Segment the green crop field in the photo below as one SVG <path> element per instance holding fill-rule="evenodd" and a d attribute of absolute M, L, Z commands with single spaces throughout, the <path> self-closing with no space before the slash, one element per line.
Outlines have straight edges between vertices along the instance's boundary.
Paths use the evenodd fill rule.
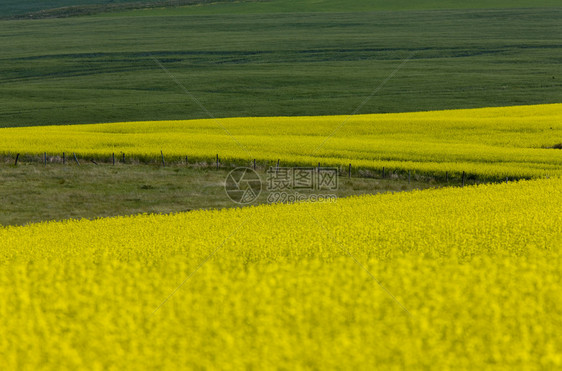
<path fill-rule="evenodd" d="M 70 7 L 114 4 L 133 3 L 139 3 L 139 0 L 23 0 L 3 0 L 0 6 L 0 17 L 21 16 L 29 13 L 43 11 L 51 9 L 66 7 Z M 143 0 L 142 3 L 156 2 L 159 0 Z"/>
<path fill-rule="evenodd" d="M 247 1 L 214 1 L 204 6 L 188 6 L 168 8 L 136 10 L 126 13 L 126 15 L 178 15 L 201 14 L 211 15 L 215 14 L 284 13 L 293 13 L 304 12 L 308 13 L 329 12 L 345 13 L 354 12 L 395 11 L 424 10 L 469 9 L 504 9 L 527 8 L 556 8 L 561 6 L 559 1 L 553 0 L 540 0 L 536 1 L 526 0 L 473 0 L 469 1 L 449 0 L 397 0 L 393 1 L 381 0 L 353 0 L 349 1 L 333 0 L 253 0 Z"/>
<path fill-rule="evenodd" d="M 353 112 L 406 58 L 411 58 L 357 113 L 373 113 L 550 103 L 562 102 L 562 51 L 561 28 L 562 8 L 539 8 L 452 10 L 417 10 L 361 12 L 367 1 L 349 2 L 351 12 L 337 13 L 339 2 L 302 2 L 301 8 L 288 1 L 266 2 L 206 5 L 164 9 L 152 9 L 102 15 L 60 19 L 0 21 L 0 59 L 0 126 L 90 123 L 120 121 L 204 118 L 209 116 L 155 63 L 154 56 L 215 117 L 344 114 Z M 402 9 L 436 7 L 440 2 L 398 2 L 394 7 Z M 555 3 L 546 1 L 533 3 L 520 1 L 515 6 L 547 6 Z M 230 7 L 260 14 L 222 14 L 235 12 Z M 507 2 L 490 2 L 496 8 L 506 7 Z M 382 2 L 373 2 L 371 10 L 380 9 Z M 452 7 L 453 2 L 443 2 L 444 7 Z M 302 11 L 321 10 L 326 12 L 307 13 Z"/>
<path fill-rule="evenodd" d="M 247 13 L 302 12 L 346 12 L 388 10 L 454 9 L 530 8 L 547 7 L 560 7 L 559 1 L 553 0 L 540 0 L 536 1 L 526 0 L 473 0 L 469 2 L 456 0 L 420 0 L 416 1 L 408 0 L 389 1 L 381 0 L 355 0 L 351 1 L 329 0 L 244 0 L 240 1 L 230 0 L 28 0 L 24 1 L 12 0 L 4 0 L 0 5 L 0 17 L 19 16 L 31 13 L 67 7 L 83 7 L 98 12 L 120 10 L 111 8 L 125 5 L 129 8 L 160 7 L 159 13 L 163 11 L 167 14 L 190 14 Z"/>

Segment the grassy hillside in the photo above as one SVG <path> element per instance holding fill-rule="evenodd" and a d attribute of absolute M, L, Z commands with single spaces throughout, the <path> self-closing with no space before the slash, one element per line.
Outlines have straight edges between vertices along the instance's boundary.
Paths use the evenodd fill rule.
<path fill-rule="evenodd" d="M 131 3 L 139 2 L 139 0 L 24 0 L 26 1 L 18 0 L 3 0 L 0 4 L 0 17 L 10 16 L 14 16 L 56 8 L 73 6 L 96 5 Z M 143 0 L 143 2 L 155 2 L 159 0 Z"/>
<path fill-rule="evenodd" d="M 165 9 L 146 9 L 124 13 L 128 15 L 177 15 L 200 14 L 219 14 L 278 13 L 313 12 L 361 12 L 407 10 L 433 10 L 456 9 L 500 9 L 561 7 L 560 1 L 556 0 L 474 0 L 470 1 L 450 0 L 397 0 L 393 1 L 383 0 L 352 0 L 348 1 L 336 0 L 273 0 L 251 1 L 216 2 L 203 6 L 176 7 Z"/>
<path fill-rule="evenodd" d="M 9 1 L 5 4 L 0 4 L 0 19 L 30 19 L 63 18 L 81 16 L 89 16 L 99 14 L 104 14 L 121 13 L 133 10 L 144 10 L 156 8 L 164 10 L 177 8 L 185 6 L 189 6 L 193 8 L 202 5 L 216 5 L 220 3 L 231 3 L 235 0 L 119 0 L 115 1 L 111 0 L 80 0 L 76 1 L 68 0 L 60 0 L 58 1 L 31 1 L 23 3 Z M 248 3 L 261 0 L 244 0 Z"/>
<path fill-rule="evenodd" d="M 51 220 L 77 219 L 148 213 L 156 214 L 182 212 L 198 209 L 215 209 L 237 207 L 241 206 L 228 198 L 224 188 L 224 182 L 232 168 L 227 163 L 218 171 L 212 165 L 207 166 L 203 163 L 178 163 L 176 158 L 167 158 L 168 162 L 174 159 L 176 163 L 167 163 L 167 167 L 117 163 L 116 167 L 101 163 L 97 166 L 81 158 L 81 167 L 71 162 L 64 167 L 61 163 L 53 162 L 61 159 L 50 158 L 46 167 L 41 164 L 28 162 L 16 167 L 3 165 L 0 175 L 0 225 L 21 225 Z M 340 177 L 337 190 L 331 192 L 339 198 L 355 195 L 408 191 L 433 187 L 459 185 L 458 179 L 448 183 L 422 178 L 407 181 L 388 178 L 380 179 L 359 177 L 354 175 L 351 179 Z M 254 204 L 269 204 L 268 197 L 270 193 L 263 191 Z M 261 167 L 258 170 L 262 179 L 266 179 L 265 168 Z"/>
<path fill-rule="evenodd" d="M 211 14 L 219 12 L 236 13 L 260 12 L 264 13 L 277 12 L 340 12 L 386 10 L 454 9 L 462 9 L 554 7 L 560 6 L 559 1 L 551 0 L 540 0 L 536 1 L 524 0 L 493 0 L 489 1 L 483 0 L 464 1 L 454 0 L 399 0 L 390 2 L 385 0 L 353 0 L 349 1 L 331 0 L 246 0 L 239 1 L 225 0 L 106 0 L 4 0 L 0 4 L 0 17 L 20 16 L 25 14 L 66 7 L 84 7 L 93 12 L 116 11 L 122 4 L 127 4 L 126 8 L 133 7 L 144 8 L 148 5 L 153 5 L 169 7 L 176 9 L 164 9 L 166 13 L 182 14 L 201 13 Z M 162 14 L 162 9 L 154 11 L 135 12 L 136 15 L 145 14 Z M 203 7 L 193 6 L 177 9 L 178 6 L 205 4 Z M 66 15 L 62 11 L 59 15 Z"/>
<path fill-rule="evenodd" d="M 329 13 L 303 14 L 101 18 L 88 17 L 32 21 L 0 21 L 2 60 L 0 64 L 0 126 L 202 118 L 207 116 L 150 57 L 155 56 L 216 117 L 345 114 L 353 112 L 412 52 L 417 53 L 358 113 L 370 113 L 550 103 L 562 102 L 562 42 L 559 35 L 562 9 L 528 10 L 421 11 L 333 14 Z"/>

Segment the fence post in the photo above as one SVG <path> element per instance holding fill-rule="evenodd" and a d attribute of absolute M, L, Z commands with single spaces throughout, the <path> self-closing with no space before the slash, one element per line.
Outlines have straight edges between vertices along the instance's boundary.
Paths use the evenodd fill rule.
<path fill-rule="evenodd" d="M 218 171 L 219 167 L 219 156 L 217 153 L 216 158 L 216 168 Z"/>
<path fill-rule="evenodd" d="M 47 164 L 47 155 L 45 151 L 44 153 L 44 164 L 45 168 Z"/>
<path fill-rule="evenodd" d="M 79 167 L 80 165 L 80 164 L 75 153 L 73 153 L 74 158 L 76 162 L 78 165 Z"/>
<path fill-rule="evenodd" d="M 163 152 L 161 149 L 161 154 L 162 164 L 164 168 L 165 166 L 165 162 Z"/>
<path fill-rule="evenodd" d="M 122 161 L 124 165 L 125 163 L 125 153 L 123 153 L 122 156 Z"/>
<path fill-rule="evenodd" d="M 253 159 L 253 169 L 256 170 L 256 159 Z"/>
<path fill-rule="evenodd" d="M 18 162 L 18 161 L 20 154 L 18 153 L 15 160 L 15 166 L 17 166 Z"/>

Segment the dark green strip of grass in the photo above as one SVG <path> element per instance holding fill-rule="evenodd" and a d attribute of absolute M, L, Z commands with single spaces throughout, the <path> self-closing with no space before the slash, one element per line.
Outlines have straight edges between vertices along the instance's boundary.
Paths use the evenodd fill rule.
<path fill-rule="evenodd" d="M 82 161 L 81 167 L 71 162 L 66 165 L 50 163 L 46 166 L 38 164 L 21 163 L 16 167 L 6 164 L 0 164 L 0 225 L 23 225 L 27 223 L 74 218 L 92 218 L 145 213 L 166 213 L 185 212 L 197 209 L 215 209 L 241 206 L 228 198 L 224 186 L 227 175 L 233 168 L 214 169 L 212 165 L 196 164 L 171 164 L 165 167 L 141 164 L 118 164 L 114 166 L 105 163 L 97 165 Z M 306 194 L 334 194 L 339 198 L 355 195 L 405 191 L 439 186 L 443 184 L 430 179 L 412 179 L 411 184 L 405 179 L 390 178 L 381 179 L 358 177 L 354 174 L 353 178 L 341 177 L 337 191 L 310 192 L 302 191 Z M 272 193 L 265 190 L 267 177 L 265 168 L 259 168 L 258 172 L 262 178 L 264 190 L 255 204 L 268 203 L 268 196 Z"/>
<path fill-rule="evenodd" d="M 469 1 L 449 0 L 349 0 L 345 1 L 337 0 L 24 0 L 3 0 L 0 4 L 0 18 L 12 17 L 19 18 L 30 18 L 63 17 L 104 13 L 111 13 L 136 9 L 140 10 L 131 15 L 173 15 L 206 14 L 229 14 L 317 12 L 347 12 L 391 10 L 463 9 L 535 8 L 554 7 L 560 7 L 559 0 L 473 0 Z"/>

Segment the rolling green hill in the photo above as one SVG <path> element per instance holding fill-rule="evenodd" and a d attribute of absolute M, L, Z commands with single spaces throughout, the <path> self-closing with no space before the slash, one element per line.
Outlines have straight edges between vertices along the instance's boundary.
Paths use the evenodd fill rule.
<path fill-rule="evenodd" d="M 90 12 L 119 11 L 121 5 L 127 4 L 126 8 L 143 8 L 142 11 L 134 11 L 133 15 L 178 14 L 249 13 L 304 12 L 342 12 L 388 10 L 463 9 L 523 8 L 560 7 L 560 2 L 556 0 L 474 0 L 470 1 L 448 0 L 354 0 L 349 1 L 333 0 L 244 0 L 240 1 L 226 0 L 25 0 L 3 0 L 0 4 L 0 17 L 21 16 L 26 14 L 68 7 L 86 7 Z M 63 12 L 51 12 L 50 15 L 67 15 Z M 155 5 L 161 9 L 145 9 Z M 180 7 L 184 5 L 206 5 L 196 6 Z M 168 6 L 172 9 L 162 9 Z"/>
<path fill-rule="evenodd" d="M 117 15 L 60 19 L 0 21 L 0 126 L 201 118 L 209 116 L 157 64 L 154 57 L 215 117 L 343 114 L 351 113 L 364 101 L 359 113 L 395 112 L 562 102 L 562 47 L 561 30 L 562 8 L 455 10 L 418 10 L 333 13 L 234 14 L 180 15 L 188 9 L 227 9 L 220 5 L 129 12 L 143 13 L 145 17 Z M 292 3 L 288 0 L 274 0 L 261 4 L 237 4 L 251 12 L 252 7 L 267 6 L 271 9 Z M 373 91 L 410 55 L 411 60 L 368 101 Z M 339 2 L 326 0 L 317 2 L 325 11 Z M 348 3 L 350 8 L 364 6 L 368 2 L 359 0 Z M 314 2 L 310 0 L 301 2 L 310 8 Z M 512 2 L 527 7 L 530 2 Z M 496 1 L 498 7 L 508 2 Z M 548 1 L 533 3 L 547 5 Z M 414 4 L 410 1 L 395 4 Z"/>
<path fill-rule="evenodd" d="M 33 19 L 56 18 L 62 18 L 78 16 L 85 16 L 99 14 L 108 14 L 133 10 L 140 9 L 144 10 L 154 8 L 170 9 L 183 6 L 203 5 L 218 4 L 222 2 L 232 3 L 235 0 L 45 0 L 41 1 L 37 0 L 21 1 L 6 0 L 0 6 L 0 19 Z M 258 0 L 243 0 L 247 2 L 260 1 Z"/>
<path fill-rule="evenodd" d="M 238 1 L 213 2 L 204 6 L 192 6 L 135 10 L 117 15 L 137 16 L 158 15 L 220 14 L 281 13 L 326 12 L 359 12 L 409 10 L 435 10 L 458 9 L 502 9 L 562 7 L 559 0 L 472 0 L 468 1 L 452 0 L 350 0 L 346 1 L 338 0 L 276 0 Z"/>
<path fill-rule="evenodd" d="M 73 6 L 96 5 L 100 5 L 117 4 L 138 2 L 138 0 L 24 0 L 26 1 L 18 0 L 3 0 L 0 4 L 0 17 L 24 15 L 23 14 L 57 8 Z M 158 0 L 144 0 L 144 2 L 155 2 Z"/>

